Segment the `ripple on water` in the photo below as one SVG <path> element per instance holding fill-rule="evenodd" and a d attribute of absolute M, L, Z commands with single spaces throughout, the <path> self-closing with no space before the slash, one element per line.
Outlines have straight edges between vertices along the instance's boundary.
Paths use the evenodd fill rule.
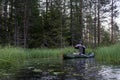
<path fill-rule="evenodd" d="M 120 68 L 117 67 L 117 68 L 114 66 L 115 67 L 111 66 L 101 66 L 101 70 L 99 71 L 99 75 L 101 75 L 102 79 L 105 80 L 120 80 Z"/>

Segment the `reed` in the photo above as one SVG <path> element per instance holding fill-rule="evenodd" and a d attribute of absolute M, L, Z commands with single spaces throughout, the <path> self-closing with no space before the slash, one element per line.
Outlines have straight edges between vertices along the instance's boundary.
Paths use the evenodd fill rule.
<path fill-rule="evenodd" d="M 8 69 L 12 67 L 13 67 L 13 68 L 18 66 L 20 64 L 24 62 L 22 61 L 24 61 L 26 57 L 25 52 L 22 48 L 18 48 L 8 47 L 3 47 L 5 48 L 0 48 L 0 68 L 3 68 Z"/>
<path fill-rule="evenodd" d="M 100 61 L 101 62 L 109 63 L 112 64 L 110 63 L 115 64 L 120 64 L 120 44 L 115 44 L 117 45 L 113 45 L 108 47 L 101 47 L 97 48 L 95 52 L 96 54 L 96 60 Z"/>
<path fill-rule="evenodd" d="M 62 56 L 62 54 L 69 53 L 67 52 L 71 53 L 75 51 L 75 50 L 70 47 L 69 48 L 65 48 L 59 49 L 60 48 L 54 49 L 30 49 L 26 50 L 27 59 L 28 58 L 61 58 Z"/>
<path fill-rule="evenodd" d="M 42 58 L 46 59 L 44 58 L 49 59 L 59 59 L 57 58 L 61 59 L 63 54 L 68 53 L 72 53 L 77 51 L 72 47 L 70 47 L 59 49 L 61 48 L 53 49 L 27 49 L 19 48 L 8 46 L 6 47 L 0 47 L 0 68 L 10 69 L 8 68 L 12 67 L 14 67 L 12 68 L 19 66 L 26 61 L 32 59 L 44 59 Z M 115 64 L 119 64 L 120 62 L 120 48 L 119 50 L 120 45 L 118 43 L 117 45 L 113 45 L 108 47 L 100 47 L 95 50 L 96 56 L 95 55 L 96 60 L 103 62 L 105 62 Z M 90 52 L 93 50 L 91 49 L 87 49 L 86 52 Z"/>
<path fill-rule="evenodd" d="M 54 49 L 26 49 L 13 47 L 7 46 L 9 47 L 3 47 L 5 48 L 0 47 L 0 68 L 4 68 L 6 69 L 12 67 L 14 68 L 15 67 L 19 66 L 23 63 L 28 60 L 37 58 L 39 59 L 43 58 L 50 59 L 56 59 L 60 58 L 58 59 L 62 58 L 62 54 L 70 52 L 68 53 L 71 53 L 75 51 L 72 47 L 59 49 L 60 48 Z"/>

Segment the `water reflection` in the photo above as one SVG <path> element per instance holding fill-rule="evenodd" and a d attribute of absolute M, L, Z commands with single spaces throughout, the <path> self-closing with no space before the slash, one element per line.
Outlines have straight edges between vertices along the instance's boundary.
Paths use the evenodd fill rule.
<path fill-rule="evenodd" d="M 101 75 L 101 78 L 104 80 L 120 80 L 120 67 L 116 66 L 107 66 L 103 65 L 105 66 L 101 66 L 101 70 L 99 71 L 99 75 Z"/>
<path fill-rule="evenodd" d="M 5 79 L 0 78 L 0 80 L 120 80 L 120 70 L 119 66 L 107 66 L 98 64 L 94 59 L 95 58 L 92 58 L 88 59 L 78 59 L 62 60 L 44 60 L 46 61 L 36 60 L 25 63 L 27 65 L 22 66 L 19 70 L 15 71 L 14 76 L 13 74 L 12 78 L 7 76 L 7 79 L 3 78 Z"/>
<path fill-rule="evenodd" d="M 98 73 L 100 69 L 100 67 L 98 67 L 94 59 L 92 58 L 90 59 L 76 59 L 66 60 L 58 64 L 53 64 L 55 63 L 49 64 L 47 62 L 46 66 L 45 64 L 38 64 L 31 67 L 32 66 L 29 66 L 25 68 L 20 70 L 21 71 L 17 73 L 17 75 L 16 79 L 19 80 L 94 80 L 98 79 L 96 80 L 101 80 L 99 76 L 98 77 Z"/>
<path fill-rule="evenodd" d="M 74 60 L 76 59 L 72 60 L 69 60 L 65 62 L 66 66 L 64 67 L 66 67 L 65 71 L 66 69 L 68 73 L 66 74 L 70 74 L 68 75 L 72 76 L 72 78 L 76 79 L 77 80 L 97 80 L 95 79 L 100 80 L 101 80 L 99 76 L 98 77 L 98 72 L 100 68 L 99 66 L 98 68 L 98 66 L 94 59 L 92 58 L 90 59 L 80 59 Z M 71 68 L 73 69 L 68 69 Z M 70 78 L 71 78 L 71 77 L 67 77 Z"/>

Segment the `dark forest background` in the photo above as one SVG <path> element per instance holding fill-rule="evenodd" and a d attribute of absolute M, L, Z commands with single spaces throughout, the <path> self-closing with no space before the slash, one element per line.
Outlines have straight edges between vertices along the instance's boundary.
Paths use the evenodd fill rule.
<path fill-rule="evenodd" d="M 0 0 L 0 45 L 3 46 L 8 45 L 26 48 L 45 48 L 43 47 L 51 48 L 71 46 L 74 46 L 79 40 L 83 40 L 84 44 L 88 46 L 94 47 L 102 45 L 106 45 L 113 44 L 119 41 L 119 27 L 115 20 L 119 13 L 119 11 L 116 4 L 119 0 Z M 108 23 L 110 25 L 104 25 L 104 23 Z M 106 26 L 108 26 L 107 28 L 106 30 Z"/>

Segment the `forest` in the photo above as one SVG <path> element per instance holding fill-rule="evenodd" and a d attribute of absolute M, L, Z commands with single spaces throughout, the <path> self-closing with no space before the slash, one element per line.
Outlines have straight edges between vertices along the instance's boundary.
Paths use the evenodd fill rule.
<path fill-rule="evenodd" d="M 119 26 L 115 20 L 118 16 L 119 15 L 119 11 L 117 7 L 117 2 L 120 2 L 117 0 L 0 0 L 0 45 L 3 46 L 9 45 L 12 46 L 27 48 L 60 48 L 70 46 L 74 46 L 79 40 L 83 40 L 84 44 L 88 46 L 94 47 L 102 45 L 106 45 L 113 44 L 119 41 Z"/>
<path fill-rule="evenodd" d="M 0 80 L 114 80 L 120 80 L 120 0 L 0 0 Z M 78 44 L 78 47 L 75 46 Z"/>

